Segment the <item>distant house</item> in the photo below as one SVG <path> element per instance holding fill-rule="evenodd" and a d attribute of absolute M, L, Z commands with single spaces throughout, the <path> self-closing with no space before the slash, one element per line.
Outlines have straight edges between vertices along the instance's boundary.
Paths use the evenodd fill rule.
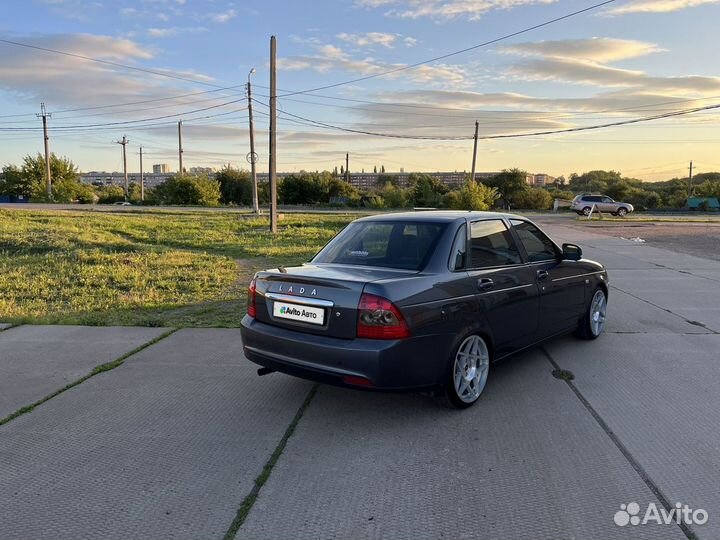
<path fill-rule="evenodd" d="M 689 197 L 687 200 L 687 209 L 692 210 L 720 210 L 720 203 L 716 197 Z"/>

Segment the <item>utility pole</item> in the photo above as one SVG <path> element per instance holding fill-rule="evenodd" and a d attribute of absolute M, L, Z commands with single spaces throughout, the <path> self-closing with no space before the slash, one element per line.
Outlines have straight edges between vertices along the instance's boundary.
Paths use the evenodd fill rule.
<path fill-rule="evenodd" d="M 348 184 L 349 182 L 349 153 L 346 153 L 345 172 L 345 180 Z"/>
<path fill-rule="evenodd" d="M 181 176 L 184 174 L 183 163 L 183 158 L 182 135 L 182 119 L 178 123 L 178 140 L 179 162 L 179 166 L 178 175 Z"/>
<path fill-rule="evenodd" d="M 123 146 L 123 160 L 124 182 L 124 186 L 125 200 L 129 200 L 129 186 L 128 179 L 127 166 L 126 145 L 130 142 L 125 135 L 124 135 L 121 141 L 115 141 L 119 144 Z"/>
<path fill-rule="evenodd" d="M 52 197 L 52 185 L 50 161 L 49 144 L 49 139 L 47 125 L 47 118 L 52 116 L 46 111 L 45 104 L 41 102 L 41 112 L 35 116 L 42 118 L 44 135 L 45 169 L 46 167 L 46 194 L 49 201 Z"/>
<path fill-rule="evenodd" d="M 471 179 L 474 183 L 475 179 L 476 166 L 477 146 L 478 140 L 479 122 L 476 120 L 475 125 L 474 142 L 472 162 Z"/>
<path fill-rule="evenodd" d="M 248 75 L 247 91 L 248 101 L 249 125 L 250 152 L 248 155 L 248 160 L 251 165 L 251 176 L 253 193 L 252 194 L 253 210 L 255 214 L 259 214 L 258 188 L 257 181 L 256 168 L 257 154 L 255 153 L 254 134 L 254 128 L 252 104 L 252 100 L 250 76 L 256 73 L 255 68 L 252 68 Z"/>
<path fill-rule="evenodd" d="M 270 50 L 270 118 L 269 122 L 270 126 L 269 141 L 269 172 L 270 194 L 270 227 L 272 233 L 277 233 L 278 218 L 277 213 L 277 188 L 276 165 L 276 133 L 277 129 L 276 106 L 277 95 L 276 76 L 276 37 L 271 35 Z"/>
<path fill-rule="evenodd" d="M 143 159 L 143 149 L 141 145 L 140 147 L 140 175 L 141 201 L 144 201 L 144 180 Z"/>
<path fill-rule="evenodd" d="M 689 167 L 688 192 L 688 197 L 691 197 L 693 193 L 693 186 L 692 182 L 693 172 L 693 163 L 691 159 Z"/>

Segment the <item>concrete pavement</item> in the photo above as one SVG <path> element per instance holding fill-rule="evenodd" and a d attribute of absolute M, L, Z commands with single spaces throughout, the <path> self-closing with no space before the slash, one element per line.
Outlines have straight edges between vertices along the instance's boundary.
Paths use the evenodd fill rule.
<path fill-rule="evenodd" d="M 96 366 L 109 362 L 131 351 L 168 330 L 160 328 L 55 326 L 21 326 L 0 332 L 0 420 L 21 407 L 29 405 L 87 374 Z"/>
<path fill-rule="evenodd" d="M 559 241 L 573 241 L 610 269 L 611 288 L 606 335 L 591 343 L 564 337 L 494 366 L 486 393 L 475 407 L 463 412 L 441 409 L 425 396 L 365 393 L 320 386 L 276 462 L 271 457 L 309 392 L 311 384 L 277 374 L 258 379 L 252 365 L 242 359 L 238 330 L 182 330 L 129 357 L 121 367 L 93 377 L 0 427 L 1 538 L 221 538 L 228 533 L 238 538 L 685 538 L 692 534 L 702 540 L 720 537 L 720 435 L 714 427 L 718 423 L 720 370 L 719 263 L 602 235 L 549 224 L 543 227 Z M 74 342 L 55 327 L 18 327 L 0 334 L 0 392 L 25 384 L 13 367 L 34 358 L 40 363 Z M 709 512 L 710 522 L 683 530 L 677 524 L 616 526 L 612 516 L 631 501 L 640 505 L 684 503 Z M 4 337 L 58 332 L 46 341 L 27 339 L 3 349 Z M 57 369 L 76 370 L 73 356 L 58 354 Z M 250 509 L 238 531 L 231 525 L 240 506 Z M 554 366 L 573 372 L 570 383 L 552 377 Z M 266 464 L 273 472 L 259 490 L 254 481 Z M 47 386 L 66 381 L 47 368 Z M 12 361 L 5 360 L 4 350 L 16 350 Z M 120 329 L 86 329 L 108 331 L 108 341 Z M 90 348 L 85 356 L 100 357 Z"/>

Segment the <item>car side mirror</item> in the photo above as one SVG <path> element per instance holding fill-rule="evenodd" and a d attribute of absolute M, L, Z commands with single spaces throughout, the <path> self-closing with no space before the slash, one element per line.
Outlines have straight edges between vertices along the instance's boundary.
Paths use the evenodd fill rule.
<path fill-rule="evenodd" d="M 576 261 L 582 259 L 582 250 L 577 244 L 563 243 L 562 248 L 563 258 L 566 260 L 571 260 Z"/>

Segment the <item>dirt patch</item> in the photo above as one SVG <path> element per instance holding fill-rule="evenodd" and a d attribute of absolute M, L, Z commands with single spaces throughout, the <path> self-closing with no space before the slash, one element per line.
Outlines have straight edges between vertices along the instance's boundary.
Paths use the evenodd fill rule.
<path fill-rule="evenodd" d="M 615 222 L 597 223 L 581 223 L 576 222 L 568 224 L 575 228 L 596 230 L 600 233 L 617 237 L 630 238 L 639 237 L 651 245 L 677 252 L 720 261 L 720 223 L 643 223 L 637 222 L 619 223 Z"/>

